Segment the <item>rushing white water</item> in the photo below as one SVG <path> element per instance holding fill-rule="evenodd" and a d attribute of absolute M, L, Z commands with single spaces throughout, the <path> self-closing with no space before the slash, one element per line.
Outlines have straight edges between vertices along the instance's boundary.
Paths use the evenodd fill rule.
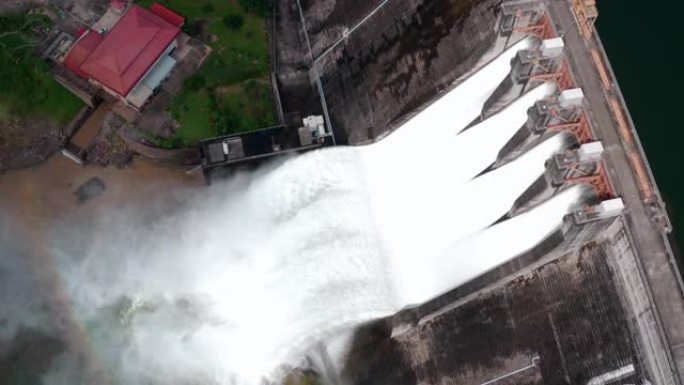
<path fill-rule="evenodd" d="M 410 119 L 397 131 L 381 142 L 375 145 L 380 146 L 396 147 L 404 145 L 410 146 L 421 136 L 428 139 L 433 136 L 439 136 L 443 133 L 452 134 L 458 133 L 469 123 L 479 116 L 485 102 L 510 71 L 510 62 L 518 52 L 529 47 L 532 39 L 524 39 L 499 55 L 496 59 L 477 71 L 475 75 L 468 78 L 456 87 L 440 97 L 427 108 L 421 111 Z"/>
<path fill-rule="evenodd" d="M 90 242 L 85 251 L 75 235 L 72 242 L 54 241 L 60 267 L 79 316 L 89 333 L 100 364 L 112 376 L 128 384 L 173 383 L 200 379 L 217 383 L 257 384 L 282 364 L 297 364 L 312 344 L 372 319 L 389 315 L 405 306 L 426 301 L 534 246 L 555 229 L 578 197 L 579 189 L 570 189 L 529 212 L 489 227 L 509 210 L 517 197 L 543 173 L 545 159 L 565 146 L 562 134 L 550 138 L 511 163 L 477 177 L 494 162 L 499 151 L 525 121 L 528 107 L 555 90 L 549 83 L 531 90 L 502 111 L 463 131 L 464 127 L 479 115 L 484 103 L 509 70 L 510 59 L 530 42 L 521 41 L 382 141 L 362 148 L 331 148 L 294 157 L 272 169 L 237 178 L 215 187 L 181 213 L 158 221 L 150 230 L 132 226 L 130 214 L 124 212 L 89 233 Z M 55 373 L 46 380 L 57 383 L 60 376 Z"/>
<path fill-rule="evenodd" d="M 531 245 L 536 245 L 561 226 L 563 216 L 571 210 L 581 196 L 584 186 L 575 186 L 540 204 L 537 208 L 495 225 L 488 229 L 463 240 L 441 256 L 439 261 L 444 268 L 433 270 L 436 274 L 428 279 L 435 285 L 434 290 L 447 290 L 455 284 L 461 284 L 483 273 L 482 267 L 486 266 L 491 269 L 508 261 L 513 257 L 529 249 Z M 455 258 L 459 260 L 458 266 L 449 262 Z"/>
<path fill-rule="evenodd" d="M 441 191 L 432 191 L 430 198 L 419 212 L 423 221 L 422 232 L 418 237 L 415 228 L 404 223 L 389 223 L 383 227 L 387 231 L 396 231 L 388 237 L 394 240 L 390 243 L 398 249 L 395 254 L 402 256 L 392 259 L 403 263 L 402 270 L 418 272 L 427 268 L 429 274 L 437 266 L 444 266 L 442 257 L 452 245 L 467 236 L 484 229 L 506 214 L 518 197 L 538 178 L 544 173 L 544 161 L 564 147 L 564 135 L 557 135 L 548 139 L 514 161 L 468 182 L 457 191 L 445 194 Z M 402 301 L 408 303 L 421 303 L 433 297 L 435 293 L 446 291 L 453 286 L 453 280 L 435 283 L 433 279 L 415 279 L 409 287 L 403 281 L 401 286 L 407 288 Z M 481 268 L 484 272 L 489 265 L 483 263 Z M 408 250 L 415 254 L 409 255 Z M 396 233 L 401 231 L 401 237 Z"/>
<path fill-rule="evenodd" d="M 499 151 L 527 120 L 527 109 L 537 101 L 549 95 L 555 88 L 550 84 L 543 84 L 528 92 L 500 112 L 456 135 L 452 132 L 444 132 L 439 136 L 428 135 L 450 159 L 435 159 L 430 142 L 425 149 L 418 148 L 426 141 L 417 131 L 414 143 L 391 143 L 392 146 L 370 146 L 360 152 L 365 164 L 375 217 L 395 276 L 398 300 L 401 304 L 415 304 L 429 299 L 436 294 L 418 279 L 406 281 L 404 277 L 426 275 L 438 265 L 429 262 L 430 258 L 443 252 L 445 247 L 469 233 L 482 229 L 506 213 L 518 196 L 543 173 L 545 160 L 562 146 L 561 138 L 554 138 L 507 166 L 484 175 L 471 183 L 467 182 L 495 162 Z M 458 113 L 456 104 L 451 110 L 444 108 L 442 120 L 447 122 L 450 114 Z M 478 97 L 480 110 L 486 97 Z M 478 75 L 471 79 L 474 84 L 478 79 Z M 413 120 L 421 120 L 419 115 Z"/>

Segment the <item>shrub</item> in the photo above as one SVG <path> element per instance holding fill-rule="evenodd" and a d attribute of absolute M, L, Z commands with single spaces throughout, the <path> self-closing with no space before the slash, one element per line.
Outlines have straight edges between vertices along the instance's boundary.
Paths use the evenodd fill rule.
<path fill-rule="evenodd" d="M 224 108 L 213 113 L 213 121 L 215 129 L 219 135 L 227 135 L 244 130 L 244 123 L 239 113 L 229 108 Z"/>
<path fill-rule="evenodd" d="M 49 66 L 36 55 L 31 48 L 37 43 L 32 34 L 32 29 L 46 26 L 47 20 L 43 15 L 8 14 L 0 16 L 0 101 L 9 114 L 21 118 L 38 114 L 60 123 L 71 118 L 71 112 L 77 110 L 81 104 L 74 98 L 61 86 L 52 79 Z"/>
<path fill-rule="evenodd" d="M 197 73 L 193 75 L 184 80 L 184 85 L 188 90 L 193 91 L 197 91 L 203 88 L 206 84 L 206 80 L 205 76 L 200 73 Z"/>
<path fill-rule="evenodd" d="M 188 18 L 182 28 L 183 32 L 184 32 L 192 37 L 197 37 L 201 31 L 201 27 L 199 22 L 195 20 L 189 19 Z"/>
<path fill-rule="evenodd" d="M 183 138 L 173 136 L 169 138 L 155 138 L 151 139 L 151 140 L 155 146 L 160 148 L 167 149 L 176 149 L 186 147 L 187 145 Z"/>
<path fill-rule="evenodd" d="M 264 17 L 270 16 L 272 9 L 272 4 L 273 4 L 271 0 L 237 0 L 239 5 L 248 12 Z"/>
<path fill-rule="evenodd" d="M 214 12 L 215 10 L 214 5 L 211 3 L 205 3 L 202 7 L 202 12 L 205 14 L 210 14 Z"/>
<path fill-rule="evenodd" d="M 224 16 L 222 20 L 225 26 L 229 29 L 235 31 L 239 30 L 242 27 L 244 23 L 244 19 L 242 15 L 238 14 L 229 14 L 225 16 Z"/>

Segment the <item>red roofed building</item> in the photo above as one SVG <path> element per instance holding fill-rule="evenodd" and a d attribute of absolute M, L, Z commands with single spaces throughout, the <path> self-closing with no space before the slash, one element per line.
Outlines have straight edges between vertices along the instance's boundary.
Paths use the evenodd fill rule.
<path fill-rule="evenodd" d="M 170 23 L 178 27 L 182 27 L 184 23 L 185 19 L 173 11 L 169 9 L 158 3 L 153 3 L 150 8 L 150 12 L 151 12 L 161 17 Z"/>
<path fill-rule="evenodd" d="M 134 108 L 139 109 L 175 66 L 176 62 L 170 55 L 177 46 L 177 41 L 184 18 L 167 8 L 155 3 L 150 10 L 135 5 L 129 8 L 108 33 L 99 33 L 91 29 L 81 35 L 68 54 L 64 63 L 67 68 L 80 76 L 89 80 Z"/>

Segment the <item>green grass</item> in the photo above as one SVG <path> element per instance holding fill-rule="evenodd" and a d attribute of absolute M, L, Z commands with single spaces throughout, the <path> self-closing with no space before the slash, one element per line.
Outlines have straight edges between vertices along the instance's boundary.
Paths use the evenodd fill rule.
<path fill-rule="evenodd" d="M 11 112 L 9 108 L 10 107 L 3 103 L 0 103 L 0 122 L 8 119 L 11 118 Z"/>
<path fill-rule="evenodd" d="M 51 78 L 43 85 L 45 98 L 35 107 L 38 114 L 61 124 L 65 124 L 70 122 L 84 105 L 82 101 L 67 90 L 60 84 Z"/>
<path fill-rule="evenodd" d="M 24 118 L 36 116 L 45 118 L 59 124 L 64 124 L 70 121 L 82 106 L 82 102 L 70 93 L 52 78 L 47 64 L 38 58 L 33 51 L 35 42 L 30 36 L 32 26 L 41 25 L 46 26 L 47 20 L 38 15 L 9 14 L 0 16 L 0 85 L 0 119 L 17 118 Z"/>
<path fill-rule="evenodd" d="M 222 108 L 222 116 L 225 118 L 219 122 L 219 134 L 224 135 L 232 134 L 242 132 L 256 128 L 261 128 L 274 125 L 275 118 L 273 115 L 273 109 L 271 103 L 271 93 L 266 79 L 257 80 L 251 79 L 242 83 L 228 87 L 219 91 L 217 97 Z"/>
<path fill-rule="evenodd" d="M 176 134 L 176 140 L 165 144 L 170 145 L 192 145 L 204 138 L 231 133 L 237 133 L 274 125 L 276 123 L 272 98 L 268 86 L 268 50 L 267 35 L 263 16 L 246 12 L 237 2 L 228 0 L 169 0 L 160 2 L 188 18 L 187 23 L 202 21 L 207 23 L 207 30 L 217 37 L 216 41 L 207 43 L 214 49 L 197 74 L 205 78 L 205 84 L 199 89 L 190 89 L 186 87 L 183 92 L 175 97 L 169 108 L 172 116 L 181 124 Z M 222 20 L 228 15 L 241 15 L 244 23 L 238 28 L 232 28 Z M 142 6 L 149 6 L 153 0 L 138 1 Z"/>
<path fill-rule="evenodd" d="M 171 107 L 172 116 L 181 123 L 182 127 L 177 133 L 176 137 L 180 138 L 182 143 L 194 143 L 200 140 L 214 135 L 213 127 L 210 123 L 210 117 L 213 111 L 212 99 L 207 90 L 201 90 L 191 94 L 189 93 L 183 93 L 173 100 Z"/>

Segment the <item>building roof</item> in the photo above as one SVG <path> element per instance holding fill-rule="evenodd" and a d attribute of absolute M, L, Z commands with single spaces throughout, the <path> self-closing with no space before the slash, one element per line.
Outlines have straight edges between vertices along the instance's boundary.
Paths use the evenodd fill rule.
<path fill-rule="evenodd" d="M 175 59 L 168 55 L 158 61 L 158 63 L 155 66 L 145 77 L 140 84 L 143 84 L 147 87 L 151 89 L 157 89 L 164 80 L 175 66 L 177 63 Z"/>
<path fill-rule="evenodd" d="M 160 59 L 157 63 L 129 94 L 125 97 L 129 103 L 137 108 L 141 108 L 147 100 L 160 85 L 173 69 L 176 64 L 176 60 L 170 56 L 166 55 Z"/>
<path fill-rule="evenodd" d="M 81 70 L 80 66 L 88 57 L 95 48 L 102 42 L 103 37 L 95 31 L 89 30 L 82 31 L 84 32 L 79 31 L 79 40 L 74 44 L 64 62 L 66 67 L 77 74 L 82 77 L 88 78 L 89 76 L 85 71 Z"/>
<path fill-rule="evenodd" d="M 180 33 L 180 29 L 163 18 L 139 6 L 135 5 L 129 9 L 108 34 L 103 37 L 94 31 L 90 31 L 75 44 L 65 61 L 65 65 L 71 70 L 84 77 L 93 79 L 104 86 L 122 96 L 127 95 L 159 57 Z"/>
<path fill-rule="evenodd" d="M 150 8 L 150 12 L 154 13 L 170 23 L 177 26 L 177 27 L 181 27 L 185 22 L 185 18 L 168 8 L 158 3 L 153 3 Z"/>

